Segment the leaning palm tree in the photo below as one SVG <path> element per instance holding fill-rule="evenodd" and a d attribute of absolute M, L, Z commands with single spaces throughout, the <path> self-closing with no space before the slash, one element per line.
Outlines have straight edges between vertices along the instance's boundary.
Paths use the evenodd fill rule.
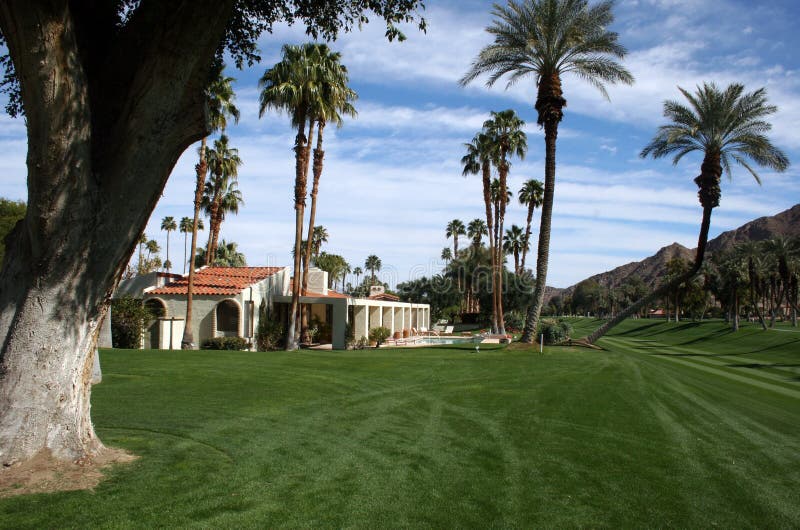
<path fill-rule="evenodd" d="M 199 161 L 196 167 L 196 186 L 194 200 L 193 226 L 192 230 L 189 276 L 187 280 L 187 301 L 184 331 L 181 343 L 181 349 L 192 349 L 194 345 L 192 326 L 193 306 L 194 267 L 197 245 L 197 233 L 200 228 L 200 214 L 204 185 L 208 168 L 206 158 L 206 149 L 207 137 L 203 137 L 199 151 Z M 206 105 L 208 113 L 210 132 L 226 130 L 228 118 L 233 118 L 237 124 L 240 114 L 234 103 L 235 96 L 232 86 L 233 78 L 222 76 L 224 64 L 219 63 L 212 70 L 209 84 L 205 91 Z"/>
<path fill-rule="evenodd" d="M 507 7 L 496 4 L 492 11 L 495 20 L 486 30 L 494 37 L 494 42 L 484 47 L 460 82 L 464 86 L 479 77 L 488 74 L 487 86 L 491 86 L 505 76 L 509 76 L 508 86 L 527 76 L 533 76 L 537 87 L 536 108 L 538 115 L 537 123 L 544 128 L 545 144 L 545 184 L 540 224 L 534 297 L 529 308 L 522 340 L 529 343 L 533 341 L 543 303 L 547 273 L 556 169 L 556 138 L 566 102 L 562 89 L 562 75 L 571 73 L 595 86 L 607 97 L 603 83 L 633 83 L 633 76 L 613 59 L 623 57 L 627 50 L 617 42 L 618 34 L 607 29 L 613 21 L 612 1 L 606 0 L 589 8 L 587 0 L 509 0 Z"/>
<path fill-rule="evenodd" d="M 177 224 L 173 216 L 165 216 L 162 220 L 160 228 L 167 232 L 166 259 L 165 263 L 165 267 L 168 272 L 171 267 L 171 263 L 169 259 L 169 240 L 170 232 L 177 230 Z"/>
<path fill-rule="evenodd" d="M 503 243 L 503 249 L 506 254 L 511 254 L 514 256 L 515 268 L 515 274 L 517 275 L 521 274 L 520 258 L 520 254 L 525 251 L 527 244 L 525 238 L 525 234 L 521 227 L 513 224 L 510 229 L 506 230 Z"/>
<path fill-rule="evenodd" d="M 375 255 L 371 255 L 366 258 L 365 263 L 365 268 L 371 272 L 371 285 L 374 285 L 376 283 L 376 279 L 375 272 L 381 270 L 382 264 L 380 258 Z"/>
<path fill-rule="evenodd" d="M 292 295 L 287 332 L 286 350 L 296 350 L 298 346 L 297 322 L 301 287 L 301 267 L 304 213 L 306 204 L 308 168 L 311 142 L 316 121 L 313 112 L 318 106 L 316 102 L 322 97 L 319 69 L 314 66 L 313 59 L 314 49 L 312 43 L 301 46 L 287 45 L 282 46 L 282 60 L 266 71 L 259 81 L 261 92 L 259 98 L 259 118 L 269 109 L 288 112 L 292 125 L 297 131 L 294 148 L 295 154 L 295 176 L 294 197 L 295 223 L 294 280 L 292 286 Z"/>
<path fill-rule="evenodd" d="M 687 154 L 697 152 L 703 155 L 700 173 L 694 180 L 699 189 L 698 196 L 703 211 L 694 264 L 687 271 L 627 308 L 587 337 L 588 343 L 594 343 L 609 330 L 641 307 L 673 290 L 675 286 L 690 280 L 701 268 L 705 253 L 712 211 L 719 203 L 721 195 L 720 180 L 723 171 L 731 178 L 733 163 L 743 166 L 760 185 L 760 178 L 751 163 L 782 172 L 790 165 L 787 156 L 770 142 L 766 134 L 772 126 L 763 119 L 777 111 L 775 106 L 767 104 L 766 91 L 762 88 L 750 93 L 744 93 L 744 85 L 732 84 L 722 91 L 714 83 L 705 83 L 693 94 L 679 87 L 689 106 L 673 100 L 664 103 L 664 116 L 672 122 L 661 126 L 656 135 L 642 151 L 641 156 L 659 158 L 673 155 L 673 164 L 677 164 Z"/>
<path fill-rule="evenodd" d="M 526 227 L 524 236 L 525 244 L 522 255 L 519 270 L 524 271 L 525 267 L 526 257 L 530 244 L 531 226 L 534 210 L 542 205 L 544 186 L 542 182 L 536 179 L 529 179 L 523 185 L 519 192 L 518 197 L 520 204 L 527 207 Z"/>

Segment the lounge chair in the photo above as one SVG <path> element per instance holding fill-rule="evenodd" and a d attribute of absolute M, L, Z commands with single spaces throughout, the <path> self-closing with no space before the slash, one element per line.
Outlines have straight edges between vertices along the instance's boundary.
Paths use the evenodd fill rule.
<path fill-rule="evenodd" d="M 452 334 L 454 330 L 454 326 L 446 326 L 443 333 L 448 335 Z"/>

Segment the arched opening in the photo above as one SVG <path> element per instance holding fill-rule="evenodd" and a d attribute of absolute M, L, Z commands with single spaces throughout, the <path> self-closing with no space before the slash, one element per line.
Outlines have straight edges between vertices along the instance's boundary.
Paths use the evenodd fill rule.
<path fill-rule="evenodd" d="M 231 300 L 225 300 L 216 305 L 216 336 L 239 336 L 239 324 L 241 316 L 241 312 L 238 304 Z"/>
<path fill-rule="evenodd" d="M 151 298 L 144 302 L 144 307 L 150 312 L 151 317 L 146 326 L 144 337 L 144 349 L 158 349 L 160 346 L 160 318 L 166 317 L 166 307 L 162 300 Z"/>

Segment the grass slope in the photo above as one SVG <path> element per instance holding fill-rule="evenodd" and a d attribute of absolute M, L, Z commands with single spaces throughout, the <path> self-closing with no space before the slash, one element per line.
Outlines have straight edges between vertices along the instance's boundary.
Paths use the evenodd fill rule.
<path fill-rule="evenodd" d="M 20 528 L 69 527 L 525 527 L 800 527 L 800 382 L 798 374 L 800 334 L 744 330 L 734 336 L 720 324 L 675 324 L 629 321 L 600 343 L 608 351 L 545 349 L 545 355 L 463 347 L 323 353 L 162 352 L 108 351 L 102 354 L 104 381 L 93 390 L 93 417 L 100 436 L 108 444 L 129 449 L 142 457 L 133 464 L 118 468 L 96 490 L 0 499 L 0 526 Z M 576 327 L 596 325 L 584 319 Z"/>

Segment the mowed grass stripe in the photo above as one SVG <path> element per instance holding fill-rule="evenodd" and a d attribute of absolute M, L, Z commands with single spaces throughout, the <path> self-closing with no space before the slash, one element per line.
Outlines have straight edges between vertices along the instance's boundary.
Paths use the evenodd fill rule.
<path fill-rule="evenodd" d="M 726 366 L 722 362 L 720 368 L 710 365 L 715 363 L 707 358 L 692 357 L 686 358 L 673 356 L 666 350 L 675 350 L 675 347 L 654 341 L 649 341 L 646 349 L 640 347 L 631 340 L 618 337 L 605 337 L 603 341 L 612 344 L 615 350 L 646 355 L 650 358 L 667 360 L 720 376 L 776 392 L 789 397 L 800 399 L 800 391 L 784 386 L 784 381 L 771 381 L 765 380 L 773 374 L 757 374 L 749 371 L 745 373 L 735 373 L 734 370 L 742 371 L 747 368 Z M 661 350 L 657 354 L 650 350 L 654 349 Z"/>

